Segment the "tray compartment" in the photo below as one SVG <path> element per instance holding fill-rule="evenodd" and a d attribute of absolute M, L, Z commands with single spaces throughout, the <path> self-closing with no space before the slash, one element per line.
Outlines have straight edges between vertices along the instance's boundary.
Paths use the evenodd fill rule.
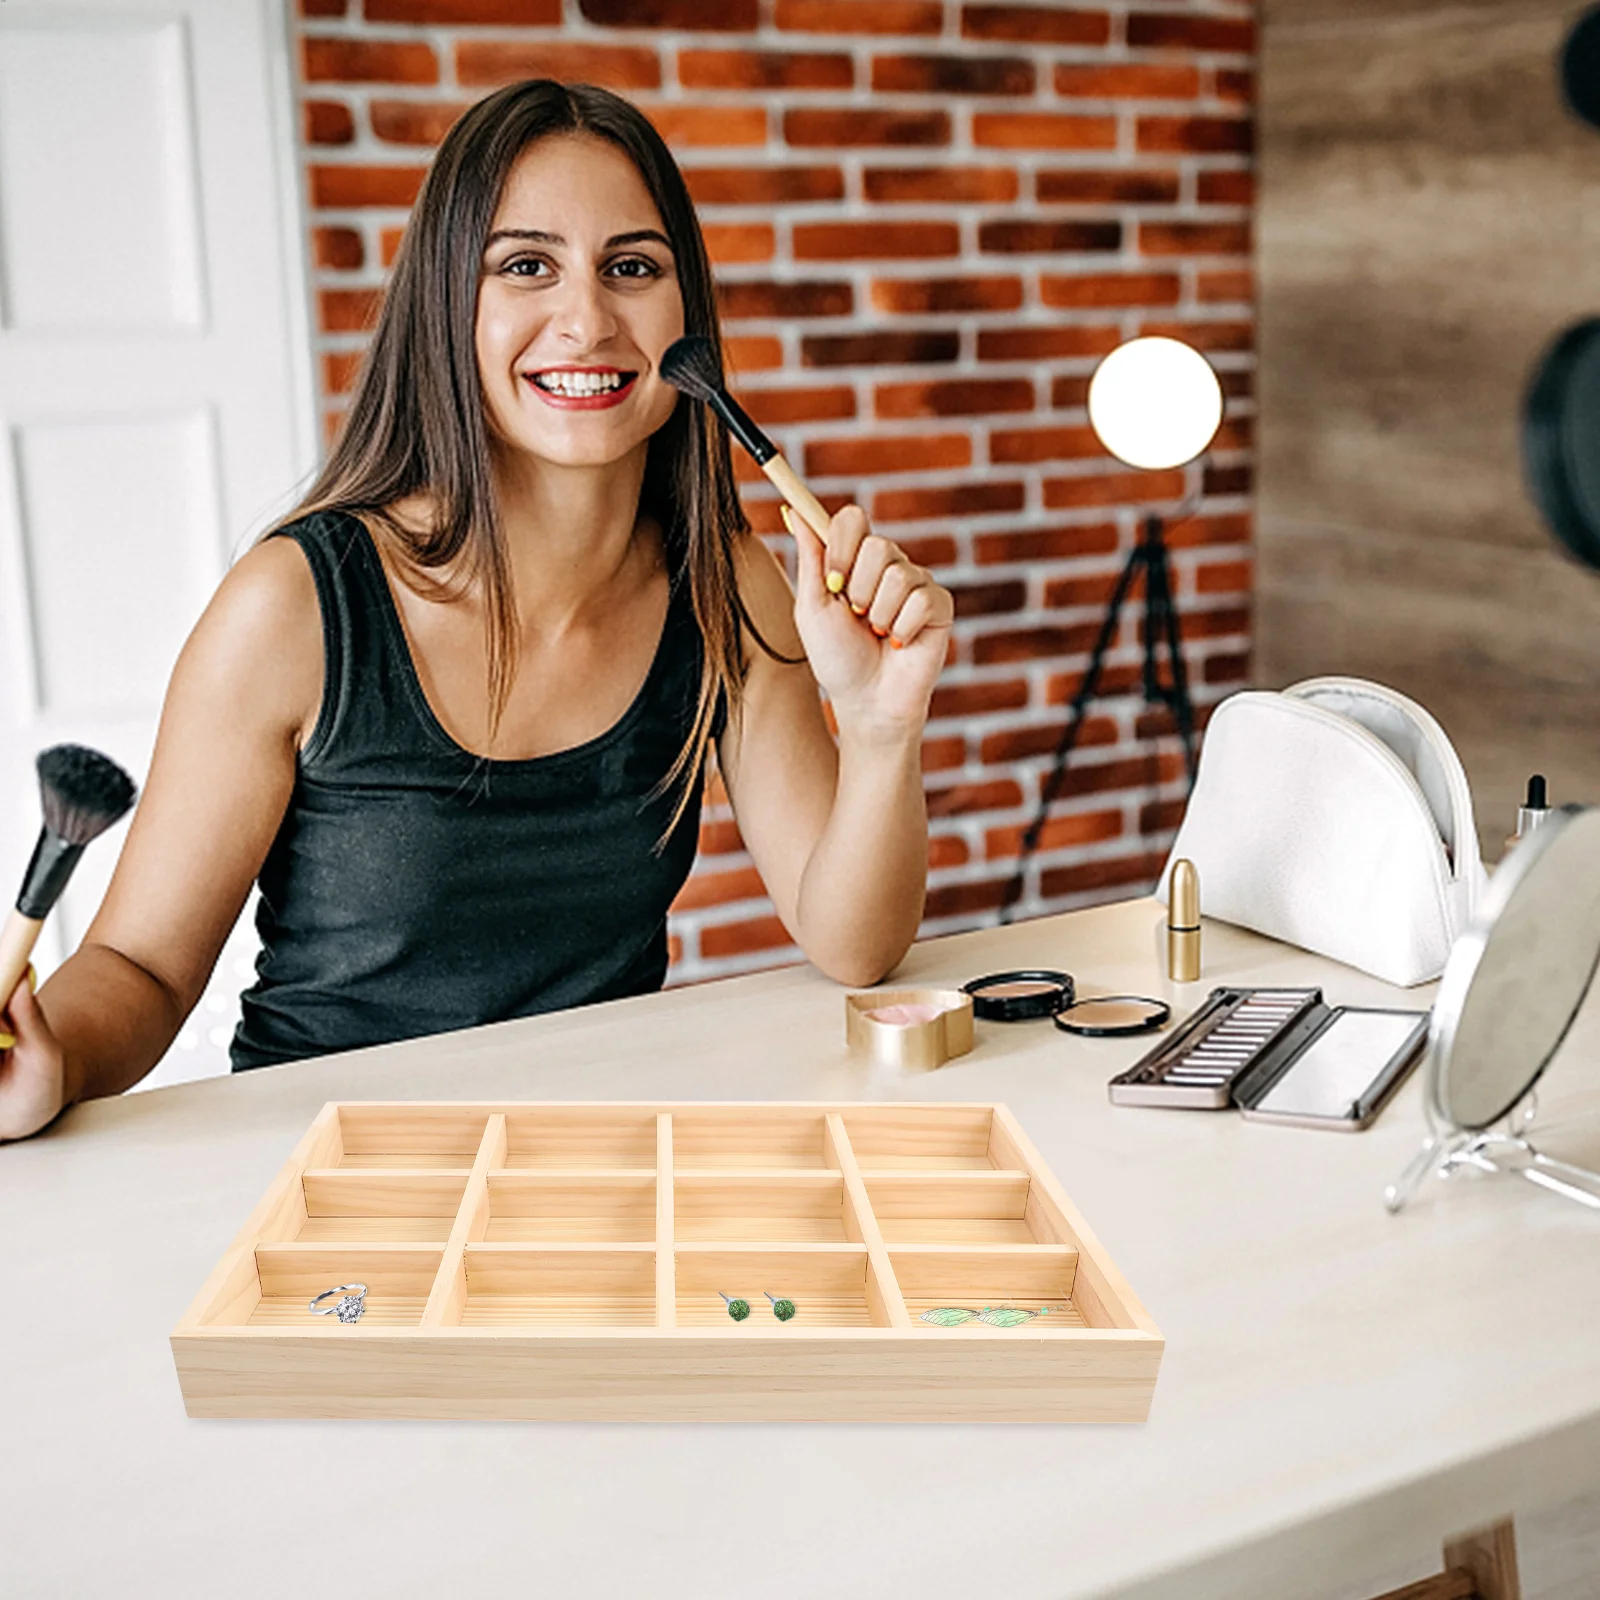
<path fill-rule="evenodd" d="M 676 1108 L 671 1115 L 675 1170 L 680 1174 L 694 1170 L 736 1168 L 772 1169 L 791 1168 L 818 1170 L 830 1165 L 824 1156 L 824 1115 L 820 1107 L 756 1104 L 752 1105 L 704 1105 Z"/>
<path fill-rule="evenodd" d="M 612 1245 L 528 1246 L 484 1242 L 465 1246 L 467 1291 L 461 1327 L 562 1331 L 580 1328 L 651 1327 L 655 1320 L 655 1251 L 653 1246 Z"/>
<path fill-rule="evenodd" d="M 845 1221 L 843 1176 L 837 1171 L 796 1171 L 759 1176 L 736 1170 L 679 1175 L 675 1187 L 675 1237 L 682 1242 L 771 1243 L 850 1243 Z"/>
<path fill-rule="evenodd" d="M 1054 1241 L 1039 1238 L 1028 1218 L 1030 1180 L 1027 1172 L 992 1169 L 988 1171 L 880 1173 L 863 1178 L 871 1206 L 886 1244 L 933 1244 L 949 1246 L 1046 1243 Z"/>
<path fill-rule="evenodd" d="M 554 1104 L 508 1111 L 506 1168 L 554 1168 L 576 1170 L 615 1169 L 646 1173 L 655 1169 L 657 1145 L 657 1116 L 654 1108 L 629 1105 L 606 1106 Z"/>
<path fill-rule="evenodd" d="M 933 1247 L 906 1246 L 890 1249 L 891 1263 L 916 1330 L 937 1336 L 974 1330 L 998 1337 L 1015 1337 L 1020 1333 L 1050 1333 L 1082 1328 L 1088 1324 L 1072 1298 L 1078 1261 L 1077 1251 L 1065 1246 L 1017 1245 L 945 1250 Z M 1049 1315 L 1015 1329 L 993 1328 L 975 1321 L 953 1331 L 920 1321 L 921 1312 L 937 1307 L 967 1307 L 975 1310 L 1000 1305 L 1036 1310 L 1048 1305 Z"/>
<path fill-rule="evenodd" d="M 442 1244 L 447 1240 L 469 1176 L 469 1171 L 423 1171 L 415 1169 L 308 1169 L 301 1178 L 306 1214 L 293 1238 L 298 1242 L 327 1244 L 380 1242 Z"/>
<path fill-rule="evenodd" d="M 297 1332 L 348 1335 L 373 1327 L 417 1326 L 443 1257 L 443 1249 L 399 1244 L 339 1245 L 263 1244 L 255 1249 L 255 1264 L 260 1296 L 242 1319 L 245 1326 L 289 1328 Z M 311 1314 L 307 1305 L 312 1297 L 325 1290 L 354 1281 L 366 1284 L 365 1313 L 356 1324 L 340 1324 L 336 1316 Z"/>
<path fill-rule="evenodd" d="M 339 1108 L 340 1159 L 325 1164 L 349 1168 L 424 1168 L 462 1170 L 472 1166 L 487 1123 L 488 1110 L 474 1106 L 364 1104 L 345 1104 Z"/>
<path fill-rule="evenodd" d="M 491 1171 L 488 1175 L 489 1218 L 484 1243 L 587 1243 L 652 1244 L 656 1227 L 656 1178 L 652 1173 L 620 1174 L 609 1170 L 586 1174 L 527 1169 Z"/>
<path fill-rule="evenodd" d="M 864 1174 L 879 1170 L 961 1170 L 988 1169 L 995 1165 L 990 1153 L 993 1108 L 986 1106 L 940 1106 L 907 1104 L 860 1107 L 844 1111 L 843 1121 L 858 1164 Z"/>
<path fill-rule="evenodd" d="M 846 1244 L 766 1247 L 680 1246 L 676 1252 L 676 1326 L 701 1331 L 720 1328 L 735 1336 L 789 1335 L 803 1337 L 807 1331 L 829 1328 L 864 1328 L 876 1325 L 867 1294 L 867 1253 L 864 1247 Z M 740 1324 L 731 1320 L 721 1294 L 745 1298 L 751 1306 L 751 1316 Z M 795 1301 L 798 1316 L 786 1323 L 777 1320 L 765 1293 Z"/>

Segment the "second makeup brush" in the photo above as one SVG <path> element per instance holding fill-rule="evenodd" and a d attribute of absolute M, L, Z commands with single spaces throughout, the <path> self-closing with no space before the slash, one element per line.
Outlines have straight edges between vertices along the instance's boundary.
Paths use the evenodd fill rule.
<path fill-rule="evenodd" d="M 8 1001 L 25 971 L 44 921 L 69 880 L 86 845 L 121 818 L 134 804 L 136 786 L 119 765 L 95 751 L 78 745 L 58 745 L 42 751 L 36 762 L 44 820 L 38 843 L 26 871 L 16 906 L 0 929 L 0 1008 Z"/>

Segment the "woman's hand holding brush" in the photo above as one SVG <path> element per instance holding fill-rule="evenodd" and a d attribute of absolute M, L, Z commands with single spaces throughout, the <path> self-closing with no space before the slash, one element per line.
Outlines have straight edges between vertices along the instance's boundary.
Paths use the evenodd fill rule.
<path fill-rule="evenodd" d="M 922 728 L 934 684 L 945 660 L 953 612 L 953 597 L 891 540 L 872 533 L 865 513 L 857 506 L 846 506 L 828 522 L 824 538 L 785 505 L 782 517 L 797 542 L 796 623 L 815 677 L 828 696 L 843 729 L 847 724 L 869 733 Z"/>
<path fill-rule="evenodd" d="M 34 997 L 34 975 L 29 959 L 42 926 L 67 884 L 86 846 L 128 812 L 135 800 L 135 784 L 121 768 L 101 753 L 76 745 L 59 745 L 43 751 L 36 762 L 44 822 L 14 909 L 0 923 L 0 993 L 7 1005 L 0 1017 L 0 1141 L 25 1137 L 52 1121 L 66 1102 L 65 1056 Z"/>
<path fill-rule="evenodd" d="M 49 1027 L 34 995 L 35 978 L 31 964 L 0 1014 L 0 1141 L 23 1138 L 49 1124 L 62 1110 L 65 1100 L 65 1054 Z"/>
<path fill-rule="evenodd" d="M 871 533 L 864 511 L 851 505 L 832 518 L 771 440 L 727 390 L 720 352 L 710 338 L 690 333 L 674 341 L 663 354 L 659 368 L 665 380 L 710 408 L 783 496 L 782 516 L 800 549 L 795 618 L 813 671 L 843 723 L 858 718 L 866 728 L 922 729 L 930 693 L 944 659 L 953 612 L 953 597 L 891 542 Z"/>

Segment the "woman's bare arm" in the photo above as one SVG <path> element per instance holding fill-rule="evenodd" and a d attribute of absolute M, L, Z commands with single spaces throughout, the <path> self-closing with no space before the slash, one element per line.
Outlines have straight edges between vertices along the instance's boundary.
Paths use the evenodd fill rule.
<path fill-rule="evenodd" d="M 835 516 L 826 547 L 799 528 L 800 585 L 797 596 L 765 548 L 752 539 L 741 557 L 741 594 L 756 626 L 775 650 L 793 657 L 805 653 L 812 664 L 785 665 L 754 649 L 741 712 L 730 720 L 718 753 L 740 829 L 783 922 L 816 965 L 839 982 L 860 986 L 877 982 L 902 958 L 920 923 L 926 883 L 927 827 L 920 754 L 929 695 L 945 655 L 952 609 L 949 595 L 887 541 L 873 536 L 857 507 Z M 839 733 L 837 748 L 825 724 L 817 693 L 819 677 L 828 686 Z M 827 592 L 825 572 L 838 570 L 848 583 L 842 600 Z"/>
<path fill-rule="evenodd" d="M 8 1012 L 18 1044 L 0 1056 L 0 1139 L 24 1137 L 76 1100 L 121 1092 L 144 1076 L 161 1058 L 201 994 L 281 821 L 294 782 L 296 750 L 316 719 L 321 697 L 323 651 L 319 608 L 309 567 L 293 540 L 274 538 L 248 553 L 229 573 L 183 649 L 168 690 L 148 779 L 104 902 L 78 950 L 39 991 L 31 1005 L 20 995 Z"/>

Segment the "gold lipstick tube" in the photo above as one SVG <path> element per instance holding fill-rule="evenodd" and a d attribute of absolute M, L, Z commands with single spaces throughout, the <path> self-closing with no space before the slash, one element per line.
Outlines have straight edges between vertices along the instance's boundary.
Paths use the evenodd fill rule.
<path fill-rule="evenodd" d="M 1168 975 L 1171 981 L 1191 984 L 1200 978 L 1201 936 L 1198 874 L 1193 862 L 1181 858 L 1174 864 L 1169 883 L 1167 936 Z"/>

